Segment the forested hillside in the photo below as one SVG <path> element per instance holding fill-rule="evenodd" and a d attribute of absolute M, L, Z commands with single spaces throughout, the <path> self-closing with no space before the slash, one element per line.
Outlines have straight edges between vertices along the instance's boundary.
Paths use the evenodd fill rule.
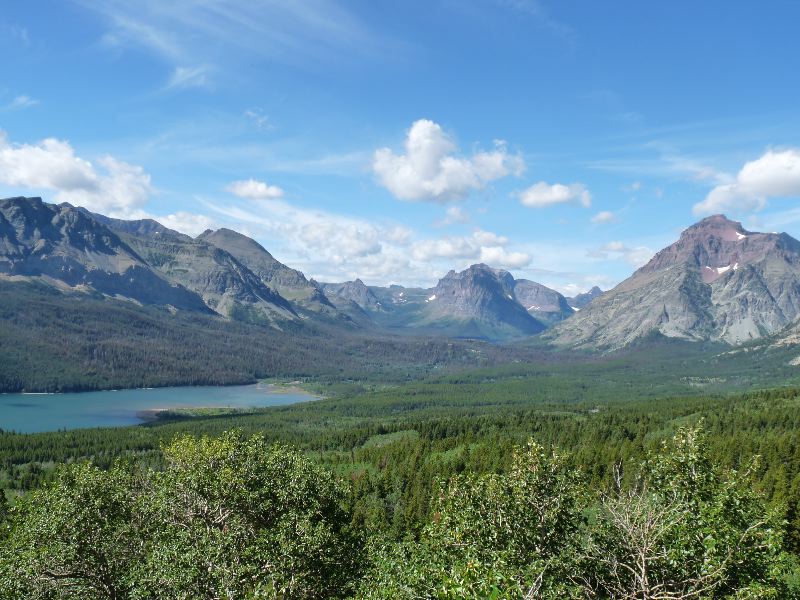
<path fill-rule="evenodd" d="M 242 323 L 196 313 L 171 313 L 164 309 L 138 306 L 129 302 L 115 301 L 89 294 L 65 294 L 44 285 L 0 282 L 0 392 L 29 391 L 74 391 L 178 385 L 222 385 L 253 382 L 264 377 L 333 376 L 371 374 L 378 376 L 387 371 L 423 373 L 438 365 L 450 364 L 476 365 L 497 360 L 498 352 L 490 345 L 360 334 L 334 335 L 323 326 L 297 328 L 287 323 L 282 330 L 255 323 Z"/>

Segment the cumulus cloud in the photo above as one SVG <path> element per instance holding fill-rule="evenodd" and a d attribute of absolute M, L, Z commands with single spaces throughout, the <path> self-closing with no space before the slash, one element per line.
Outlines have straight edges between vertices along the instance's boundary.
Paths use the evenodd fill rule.
<path fill-rule="evenodd" d="M 216 222 L 207 216 L 183 211 L 178 212 L 162 216 L 153 216 L 154 219 L 166 227 L 194 237 L 208 229 L 213 229 L 218 226 Z"/>
<path fill-rule="evenodd" d="M 529 265 L 531 261 L 531 257 L 527 254 L 522 252 L 509 251 L 505 248 L 496 246 L 482 247 L 479 259 L 480 262 L 485 263 L 491 266 L 501 267 L 506 269 L 523 268 Z"/>
<path fill-rule="evenodd" d="M 793 148 L 780 151 L 770 150 L 757 159 L 746 163 L 741 169 L 733 182 L 721 184 L 712 189 L 703 201 L 694 205 L 693 210 L 696 215 L 703 215 L 729 211 L 757 211 L 765 207 L 770 198 L 800 197 L 800 149 Z"/>
<path fill-rule="evenodd" d="M 418 241 L 412 244 L 412 257 L 416 260 L 422 262 L 431 262 L 439 259 L 476 261 L 486 263 L 496 267 L 519 268 L 526 266 L 531 263 L 531 257 L 527 253 L 510 251 L 505 248 L 509 242 L 508 238 L 483 230 L 477 230 L 468 236 L 447 236 L 440 238 L 427 239 Z"/>
<path fill-rule="evenodd" d="M 242 198 L 253 199 L 278 199 L 283 197 L 284 193 L 283 189 L 277 186 L 268 184 L 251 178 L 252 179 L 234 181 L 227 186 L 226 190 L 231 193 Z"/>
<path fill-rule="evenodd" d="M 614 222 L 618 219 L 613 212 L 609 211 L 600 211 L 591 218 L 591 222 L 595 224 L 606 224 Z"/>
<path fill-rule="evenodd" d="M 446 202 L 461 199 L 473 191 L 480 189 L 490 182 L 513 174 L 520 175 L 524 168 L 524 162 L 519 155 L 510 155 L 504 142 L 496 140 L 494 151 L 478 152 L 467 158 L 460 158 L 455 155 L 458 149 L 452 138 L 446 134 L 438 124 L 430 120 L 422 119 L 413 123 L 407 134 L 404 154 L 397 154 L 389 148 L 378 149 L 373 156 L 373 170 L 380 184 L 400 200 Z"/>
<path fill-rule="evenodd" d="M 596 249 L 587 252 L 587 256 L 591 258 L 606 259 L 623 260 L 635 268 L 641 267 L 651 259 L 655 253 L 652 249 L 644 246 L 639 246 L 631 247 L 620 241 L 611 241 Z"/>
<path fill-rule="evenodd" d="M 577 204 L 587 208 L 591 206 L 592 197 L 589 191 L 584 184 L 580 183 L 563 184 L 559 183 L 552 184 L 542 181 L 529 187 L 520 194 L 520 200 L 522 204 L 529 207 L 538 208 L 546 207 L 561 204 Z"/>
<path fill-rule="evenodd" d="M 56 201 L 83 206 L 90 210 L 111 216 L 123 218 L 139 217 L 153 190 L 150 177 L 141 167 L 129 164 L 109 156 L 100 157 L 95 164 L 78 156 L 68 142 L 49 137 L 36 144 L 12 144 L 4 133 L 0 131 L 0 183 L 36 190 L 54 190 Z"/>
<path fill-rule="evenodd" d="M 248 229 L 280 241 L 291 254 L 318 262 L 329 262 L 339 266 L 351 261 L 355 263 L 367 256 L 380 253 L 384 247 L 384 240 L 401 240 L 406 233 L 396 226 L 384 227 L 365 220 L 338 215 L 324 211 L 296 207 L 282 200 L 261 199 L 257 201 L 258 212 L 235 206 L 224 206 L 210 205 L 212 209 L 243 225 Z"/>

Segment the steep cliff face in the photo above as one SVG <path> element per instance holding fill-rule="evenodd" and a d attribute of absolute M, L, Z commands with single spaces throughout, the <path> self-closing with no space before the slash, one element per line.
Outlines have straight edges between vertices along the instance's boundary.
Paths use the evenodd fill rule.
<path fill-rule="evenodd" d="M 588 347 L 609 348 L 621 347 L 642 336 L 656 331 L 666 336 L 698 340 L 718 340 L 736 344 L 775 333 L 800 318 L 800 242 L 785 234 L 748 232 L 739 223 L 718 215 L 705 219 L 685 230 L 678 241 L 656 254 L 648 263 L 619 285 L 596 299 L 585 309 L 548 334 L 557 344 Z"/>
<path fill-rule="evenodd" d="M 18 198 L 0 199 L 0 276 L 12 279 L 37 279 L 59 287 L 99 292 L 106 295 L 129 299 L 144 304 L 171 306 L 181 309 L 207 311 L 207 307 L 198 295 L 154 270 L 142 257 L 113 230 L 72 206 L 46 204 L 40 198 Z"/>

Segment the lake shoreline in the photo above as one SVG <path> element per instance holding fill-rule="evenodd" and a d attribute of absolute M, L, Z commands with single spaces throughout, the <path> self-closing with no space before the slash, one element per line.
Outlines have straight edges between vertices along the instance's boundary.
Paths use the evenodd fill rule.
<path fill-rule="evenodd" d="M 84 392 L 71 392 L 60 394 L 39 394 L 21 393 L 0 395 L 0 429 L 22 433 L 106 427 L 143 425 L 161 421 L 243 414 L 266 408 L 320 400 L 322 395 L 302 388 L 298 382 L 262 382 L 241 386 L 184 386 Z"/>

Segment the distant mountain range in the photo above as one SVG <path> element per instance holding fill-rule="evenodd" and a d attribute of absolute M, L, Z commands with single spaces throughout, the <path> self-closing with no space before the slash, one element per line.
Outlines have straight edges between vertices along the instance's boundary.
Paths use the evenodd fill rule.
<path fill-rule="evenodd" d="M 557 347 L 609 351 L 654 334 L 690 340 L 720 341 L 735 345 L 775 334 L 796 325 L 800 316 L 800 242 L 787 235 L 750 232 L 721 215 L 709 217 L 685 230 L 678 241 L 656 254 L 651 261 L 613 289 L 605 293 L 597 288 L 570 298 L 531 280 L 515 279 L 509 272 L 478 263 L 461 272 L 450 271 L 432 288 L 381 287 L 365 285 L 361 280 L 321 284 L 278 261 L 256 241 L 229 229 L 209 230 L 194 238 L 169 229 L 152 220 L 127 221 L 110 218 L 65 204 L 53 205 L 34 197 L 0 199 L 0 280 L 38 282 L 66 293 L 94 294 L 174 311 L 214 314 L 233 321 L 267 324 L 277 329 L 296 328 L 315 323 L 335 326 L 333 331 L 370 331 L 505 340 L 540 335 L 542 340 Z"/>
<path fill-rule="evenodd" d="M 12 280 L 35 280 L 66 291 L 92 292 L 145 305 L 163 306 L 173 310 L 212 312 L 233 320 L 268 323 L 278 328 L 308 320 L 339 324 L 346 327 L 388 329 L 394 332 L 434 333 L 448 336 L 502 339 L 536 334 L 573 313 L 564 296 L 535 282 L 514 279 L 508 272 L 477 264 L 460 273 L 450 272 L 432 289 L 367 287 L 361 280 L 339 283 L 318 283 L 276 260 L 264 247 L 248 237 L 228 229 L 209 230 L 194 238 L 166 228 L 154 220 L 118 220 L 65 204 L 53 205 L 36 198 L 0 199 L 0 277 Z"/>

